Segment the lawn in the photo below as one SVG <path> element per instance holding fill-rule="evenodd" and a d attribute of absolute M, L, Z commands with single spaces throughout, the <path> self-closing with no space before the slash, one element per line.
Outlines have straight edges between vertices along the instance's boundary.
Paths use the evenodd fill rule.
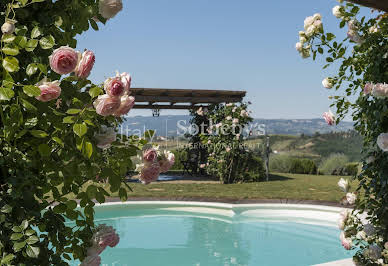
<path fill-rule="evenodd" d="M 137 184 L 130 184 L 133 192 L 128 191 L 129 198 L 180 199 L 193 199 L 202 198 L 208 200 L 219 200 L 232 201 L 251 199 L 275 199 L 308 200 L 338 202 L 345 194 L 338 188 L 337 183 L 340 177 L 336 176 L 312 175 L 286 174 L 273 174 L 269 182 L 234 184 L 227 185 L 215 183 L 210 184 L 198 183 L 185 184 L 179 183 L 166 183 L 160 182 L 147 185 Z"/>

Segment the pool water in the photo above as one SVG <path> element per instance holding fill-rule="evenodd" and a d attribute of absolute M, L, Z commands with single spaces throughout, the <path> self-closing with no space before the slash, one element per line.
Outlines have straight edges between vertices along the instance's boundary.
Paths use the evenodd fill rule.
<path fill-rule="evenodd" d="M 161 209 L 132 209 L 124 206 L 120 207 L 116 206 L 96 211 L 96 224 L 105 223 L 114 227 L 120 235 L 120 243 L 114 248 L 107 248 L 101 255 L 102 265 L 165 266 L 181 266 L 192 265 L 196 266 L 239 265 L 259 266 L 257 265 L 279 265 L 312 265 L 351 257 L 352 253 L 344 250 L 341 246 L 339 240 L 339 230 L 334 227 L 299 223 L 290 221 L 277 221 L 254 219 L 244 219 L 241 215 L 205 214 L 194 213 L 189 211 L 172 211 L 167 208 Z"/>

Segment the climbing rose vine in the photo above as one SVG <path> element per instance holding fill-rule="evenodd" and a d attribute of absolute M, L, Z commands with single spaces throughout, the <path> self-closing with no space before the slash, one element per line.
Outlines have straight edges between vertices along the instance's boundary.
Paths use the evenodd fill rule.
<path fill-rule="evenodd" d="M 82 265 L 98 265 L 102 263 L 100 255 L 106 248 L 116 246 L 119 242 L 119 235 L 112 227 L 105 225 L 95 226 L 93 206 L 97 203 L 104 203 L 107 196 L 119 196 L 121 200 L 126 200 L 128 186 L 125 182 L 126 174 L 133 164 L 131 158 L 142 150 L 147 141 L 136 137 L 122 136 L 116 133 L 117 126 L 134 105 L 135 99 L 131 94 L 131 76 L 126 73 L 119 73 L 105 81 L 103 85 L 95 85 L 88 78 L 95 64 L 99 64 L 98 57 L 90 50 L 80 51 L 76 49 L 77 43 L 76 36 L 92 28 L 96 31 L 123 8 L 121 0 L 5 0 L 0 2 L 1 39 L 0 128 L 0 265 L 68 265 L 73 259 L 81 261 Z M 160 156 L 157 170 L 152 180 L 173 161 L 170 155 Z M 97 180 L 106 180 L 108 184 L 103 187 Z"/>
<path fill-rule="evenodd" d="M 348 27 L 346 33 L 337 40 L 334 34 L 325 32 L 322 24 L 315 22 L 323 19 L 319 14 L 309 17 L 305 20 L 305 30 L 299 33 L 299 41 L 295 47 L 304 59 L 311 56 L 315 59 L 319 54 L 326 55 L 325 59 L 327 63 L 323 69 L 330 68 L 335 74 L 323 80 L 322 85 L 334 94 L 329 98 L 334 100 L 332 107 L 337 109 L 336 116 L 330 112 L 324 114 L 325 119 L 329 125 L 333 125 L 341 120 L 350 112 L 355 123 L 355 128 L 364 138 L 364 144 L 363 153 L 364 157 L 362 171 L 357 177 L 359 185 L 354 192 L 350 192 L 350 181 L 341 179 L 338 185 L 345 193 L 342 203 L 354 206 L 353 211 L 344 210 L 341 214 L 338 224 L 341 231 L 340 238 L 342 244 L 345 249 L 358 249 L 353 259 L 356 265 L 388 265 L 388 115 L 388 18 L 387 14 L 372 9 L 367 15 L 361 15 L 359 6 L 339 0 L 340 4 L 333 8 L 332 13 L 339 21 L 340 28 Z"/>

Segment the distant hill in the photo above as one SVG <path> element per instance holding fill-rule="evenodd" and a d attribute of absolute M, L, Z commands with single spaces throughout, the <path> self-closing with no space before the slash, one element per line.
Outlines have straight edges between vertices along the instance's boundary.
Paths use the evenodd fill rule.
<path fill-rule="evenodd" d="M 254 119 L 254 120 L 250 127 L 255 128 L 260 127 L 260 125 L 265 125 L 265 129 L 268 134 L 274 134 L 297 135 L 303 134 L 308 135 L 312 135 L 316 133 L 340 132 L 351 130 L 353 129 L 353 122 L 341 122 L 339 125 L 331 127 L 327 125 L 323 119 L 317 118 L 315 119 L 295 119 L 291 120 L 285 119 Z M 142 116 L 128 117 L 124 123 L 122 124 L 123 132 L 127 131 L 130 134 L 138 134 L 150 129 L 155 130 L 158 136 L 162 136 L 173 137 L 177 136 L 185 130 L 189 125 L 190 116 L 186 115 L 169 115 L 167 116 L 154 117 L 150 116 Z"/>

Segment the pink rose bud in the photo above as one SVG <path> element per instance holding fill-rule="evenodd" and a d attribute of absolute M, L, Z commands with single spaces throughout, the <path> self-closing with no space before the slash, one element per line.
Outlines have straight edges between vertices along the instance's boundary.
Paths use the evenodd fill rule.
<path fill-rule="evenodd" d="M 84 79 L 88 77 L 94 65 L 95 61 L 95 56 L 93 52 L 88 50 L 87 50 L 83 52 L 83 53 L 74 72 L 77 77 Z"/>
<path fill-rule="evenodd" d="M 61 93 L 60 83 L 59 81 L 47 82 L 45 79 L 40 82 L 37 85 L 41 91 L 41 93 L 40 95 L 36 97 L 36 99 L 43 102 L 47 102 L 58 98 L 59 97 Z"/>
<path fill-rule="evenodd" d="M 118 117 L 124 115 L 126 115 L 133 107 L 135 103 L 135 98 L 131 96 L 125 95 L 121 97 L 121 104 L 117 111 L 114 114 L 114 116 Z"/>
<path fill-rule="evenodd" d="M 151 148 L 152 149 L 148 149 L 144 151 L 143 156 L 143 160 L 147 162 L 154 162 L 157 158 L 157 153 L 155 149 Z"/>
<path fill-rule="evenodd" d="M 157 180 L 160 172 L 160 167 L 158 162 L 153 162 L 153 163 L 146 165 L 141 169 L 140 177 L 139 178 L 142 182 L 142 183 L 147 185 L 148 184 Z"/>
<path fill-rule="evenodd" d="M 50 57 L 49 56 L 50 66 L 53 71 L 61 75 L 68 74 L 74 71 L 77 66 L 79 57 L 79 52 L 76 51 L 72 48 L 67 46 L 62 46 L 54 51 Z"/>
<path fill-rule="evenodd" d="M 120 98 L 116 97 L 110 97 L 109 95 L 105 94 L 104 95 L 100 95 L 94 102 L 93 104 L 95 108 L 97 113 L 103 116 L 108 116 L 114 114 L 120 106 L 121 104 Z"/>
<path fill-rule="evenodd" d="M 329 110 L 329 112 L 325 112 L 323 115 L 323 117 L 328 125 L 333 126 L 331 125 L 335 125 L 335 117 L 333 113 Z"/>
<path fill-rule="evenodd" d="M 86 257 L 82 263 L 81 262 L 80 266 L 100 266 L 101 262 L 101 260 L 100 256 L 96 255 L 94 255 Z"/>

